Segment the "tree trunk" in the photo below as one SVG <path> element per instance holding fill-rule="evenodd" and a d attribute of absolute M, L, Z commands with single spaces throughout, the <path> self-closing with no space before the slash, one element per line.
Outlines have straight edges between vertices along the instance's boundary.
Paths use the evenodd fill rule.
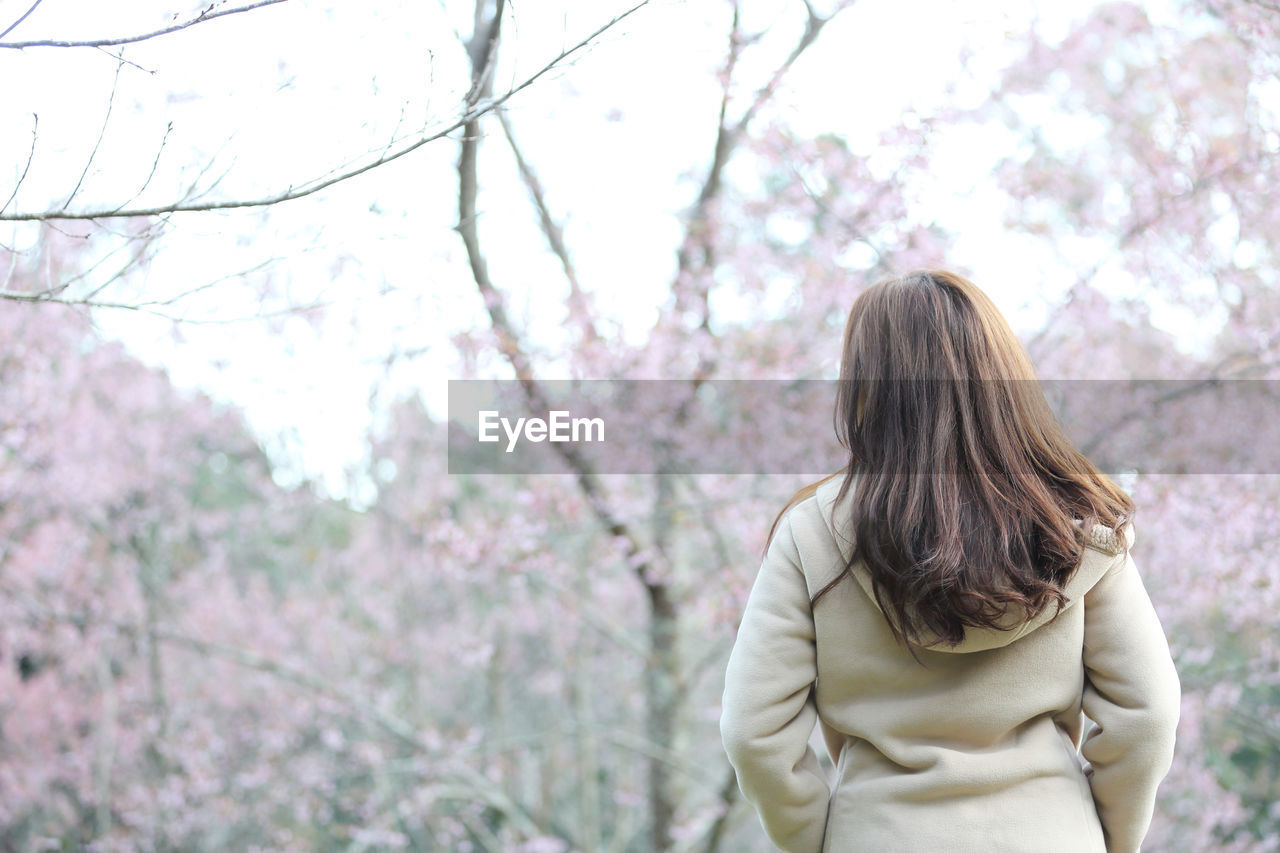
<path fill-rule="evenodd" d="M 650 634 L 651 652 L 646 675 L 647 721 L 647 738 L 658 749 L 670 749 L 674 743 L 677 713 L 676 692 L 678 661 L 676 646 L 677 626 L 676 608 L 666 584 L 648 585 L 650 608 Z M 675 810 L 670 765 L 665 755 L 652 755 L 649 760 L 650 848 L 655 851 L 670 850 L 672 842 L 671 831 Z"/>

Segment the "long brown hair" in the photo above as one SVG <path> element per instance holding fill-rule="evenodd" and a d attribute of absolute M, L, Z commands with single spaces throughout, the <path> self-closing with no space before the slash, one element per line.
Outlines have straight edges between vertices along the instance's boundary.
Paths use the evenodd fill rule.
<path fill-rule="evenodd" d="M 898 640 L 926 646 L 961 643 L 967 626 L 1001 629 L 1013 607 L 1029 622 L 1047 606 L 1065 604 L 1063 588 L 1081 560 L 1089 530 L 1099 522 L 1119 534 L 1136 509 L 1131 498 L 1071 445 L 1048 405 L 1026 353 L 994 303 L 966 277 L 944 270 L 918 270 L 874 284 L 855 299 L 846 325 L 835 415 L 837 437 L 850 454 L 847 468 L 799 490 L 774 521 L 769 540 L 786 512 L 835 477 L 844 474 L 836 505 L 850 492 L 854 551 L 842 570 L 813 596 L 813 605 L 863 562 L 872 580 L 876 599 Z"/>

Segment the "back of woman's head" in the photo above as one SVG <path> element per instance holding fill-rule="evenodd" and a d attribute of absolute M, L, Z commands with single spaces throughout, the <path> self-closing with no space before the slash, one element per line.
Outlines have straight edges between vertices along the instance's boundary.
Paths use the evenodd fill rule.
<path fill-rule="evenodd" d="M 976 285 L 956 273 L 938 270 L 920 270 L 873 284 L 855 299 L 846 327 L 836 410 L 836 431 L 850 458 L 836 510 L 851 513 L 854 553 L 845 568 L 813 598 L 815 603 L 862 561 L 869 571 L 878 602 L 901 639 L 956 644 L 964 638 L 966 626 L 1000 628 L 1012 608 L 1029 620 L 1045 607 L 1066 602 L 1061 590 L 1080 561 L 1089 529 L 1098 522 L 1118 531 L 1134 512 L 1132 500 L 1070 444 L 1048 405 L 1026 354 L 1000 311 Z"/>

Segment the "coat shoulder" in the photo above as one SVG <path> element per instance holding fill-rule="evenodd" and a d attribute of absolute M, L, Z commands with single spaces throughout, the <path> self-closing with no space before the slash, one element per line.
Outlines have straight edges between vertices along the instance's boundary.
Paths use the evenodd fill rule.
<path fill-rule="evenodd" d="M 792 507 L 784 518 L 785 523 L 779 525 L 779 536 L 785 529 L 791 538 L 803 572 L 811 586 L 814 579 L 829 579 L 833 567 L 843 563 L 844 558 L 835 540 L 828 522 L 823 516 L 823 506 L 816 496 L 811 496 Z"/>

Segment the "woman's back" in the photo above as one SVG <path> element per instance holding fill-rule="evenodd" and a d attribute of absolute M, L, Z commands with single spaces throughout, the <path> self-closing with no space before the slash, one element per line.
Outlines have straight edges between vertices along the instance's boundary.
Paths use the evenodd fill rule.
<path fill-rule="evenodd" d="M 832 480 L 789 511 L 775 537 L 753 590 L 727 672 L 722 725 L 725 745 L 744 791 L 776 844 L 788 851 L 1008 851 L 1012 853 L 1094 853 L 1137 850 L 1151 817 L 1156 787 L 1170 766 L 1180 689 L 1163 633 L 1128 552 L 1103 528 L 1095 528 L 1079 569 L 1066 589 L 1068 603 L 1055 619 L 1047 615 L 1016 631 L 971 630 L 963 643 L 945 650 L 916 649 L 920 663 L 895 639 L 863 573 L 835 588 L 811 609 L 809 601 L 849 554 Z M 830 787 L 807 743 L 815 721 L 819 721 L 837 773 Z M 1078 754 L 1084 722 L 1083 711 L 1099 725 Z"/>
<path fill-rule="evenodd" d="M 778 846 L 795 851 L 1016 851 L 1020 853 L 1136 852 L 1151 820 L 1156 788 L 1171 764 L 1181 691 L 1165 637 L 1132 558 L 1134 501 L 1071 445 L 1046 402 L 1026 354 L 994 304 L 973 283 L 951 272 L 923 270 L 877 283 L 855 299 L 846 328 L 836 409 L 836 433 L 850 453 L 843 479 L 832 477 L 801 490 L 778 517 L 728 665 L 721 729 L 742 790 Z M 807 741 L 819 721 L 838 771 L 830 784 Z M 1081 743 L 1086 716 L 1097 725 Z"/>

